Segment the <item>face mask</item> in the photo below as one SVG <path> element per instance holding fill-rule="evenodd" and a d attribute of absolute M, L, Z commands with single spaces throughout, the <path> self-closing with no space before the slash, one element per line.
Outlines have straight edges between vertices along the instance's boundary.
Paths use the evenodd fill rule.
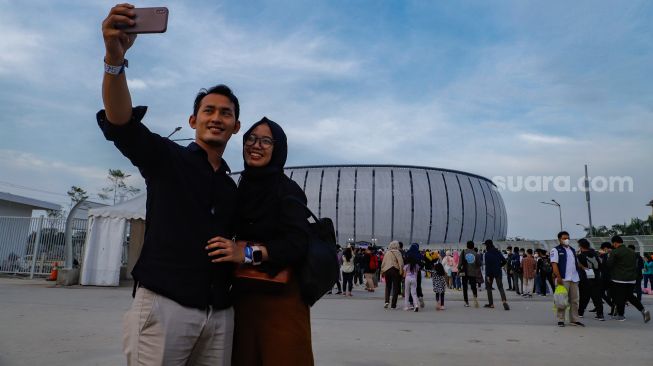
<path fill-rule="evenodd" d="M 570 240 L 568 239 L 564 240 L 563 239 L 563 244 L 567 246 L 570 244 Z"/>

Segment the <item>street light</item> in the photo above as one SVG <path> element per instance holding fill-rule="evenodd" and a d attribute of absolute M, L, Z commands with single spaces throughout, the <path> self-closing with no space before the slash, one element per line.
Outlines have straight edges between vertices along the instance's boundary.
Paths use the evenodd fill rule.
<path fill-rule="evenodd" d="M 588 227 L 579 223 L 576 223 L 576 225 L 583 227 L 583 229 L 589 234 L 586 236 L 591 237 L 591 233 L 588 229 Z"/>
<path fill-rule="evenodd" d="M 564 230 L 563 229 L 562 221 L 561 206 L 558 202 L 553 199 L 551 201 L 554 203 L 544 202 L 545 201 L 540 202 L 540 203 L 548 205 L 557 206 L 559 210 L 560 226 L 560 231 Z"/>

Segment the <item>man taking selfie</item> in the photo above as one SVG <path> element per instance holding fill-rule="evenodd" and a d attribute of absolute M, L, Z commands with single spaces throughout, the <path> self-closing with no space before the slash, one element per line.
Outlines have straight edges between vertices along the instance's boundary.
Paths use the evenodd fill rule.
<path fill-rule="evenodd" d="M 136 35 L 125 32 L 124 27 L 134 25 L 134 7 L 129 4 L 119 4 L 112 8 L 102 27 L 106 53 L 102 92 L 105 109 L 97 113 L 97 122 L 106 138 L 139 169 L 147 184 L 146 229 L 142 252 L 133 270 L 135 296 L 131 307 L 124 317 L 123 347 L 129 365 L 230 365 L 233 329 L 233 312 L 229 295 L 231 263 L 212 263 L 204 248 L 211 237 L 232 237 L 231 219 L 235 210 L 236 184 L 228 175 L 229 168 L 222 158 L 227 142 L 240 128 L 238 99 L 227 86 L 220 85 L 201 91 L 196 97 L 189 124 L 195 131 L 195 141 L 185 147 L 153 133 L 141 122 L 148 107 L 133 107 L 125 73 L 127 65 L 126 52 L 135 43 Z"/>

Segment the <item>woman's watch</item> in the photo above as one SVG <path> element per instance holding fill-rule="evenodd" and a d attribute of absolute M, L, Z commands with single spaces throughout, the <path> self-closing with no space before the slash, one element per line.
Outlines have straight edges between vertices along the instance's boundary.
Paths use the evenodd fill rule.
<path fill-rule="evenodd" d="M 263 257 L 263 253 L 260 246 L 252 246 L 252 265 L 259 265 L 262 263 Z"/>

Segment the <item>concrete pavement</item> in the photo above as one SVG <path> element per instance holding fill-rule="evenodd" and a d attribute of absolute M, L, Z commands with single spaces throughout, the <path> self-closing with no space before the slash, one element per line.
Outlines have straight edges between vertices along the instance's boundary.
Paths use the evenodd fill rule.
<path fill-rule="evenodd" d="M 556 327 L 551 297 L 525 300 L 509 292 L 510 312 L 502 309 L 464 308 L 461 292 L 447 291 L 446 311 L 436 311 L 429 280 L 424 280 L 423 287 L 428 306 L 418 313 L 383 309 L 383 284 L 373 295 L 356 287 L 353 298 L 329 294 L 312 308 L 313 347 L 317 365 L 377 365 L 480 365 L 484 366 L 573 364 L 602 365 L 653 365 L 653 354 L 650 350 L 653 337 L 653 323 L 643 324 L 641 315 L 631 307 L 627 309 L 627 320 L 599 322 L 589 318 L 584 319 L 587 328 Z M 125 364 L 121 349 L 121 319 L 131 300 L 131 287 L 106 288 L 92 287 L 56 287 L 42 280 L 30 280 L 0 277 L 0 366 L 35 365 L 93 365 L 104 366 Z M 645 306 L 652 308 L 653 296 L 644 299 Z M 481 305 L 485 303 L 485 295 L 483 291 Z"/>

